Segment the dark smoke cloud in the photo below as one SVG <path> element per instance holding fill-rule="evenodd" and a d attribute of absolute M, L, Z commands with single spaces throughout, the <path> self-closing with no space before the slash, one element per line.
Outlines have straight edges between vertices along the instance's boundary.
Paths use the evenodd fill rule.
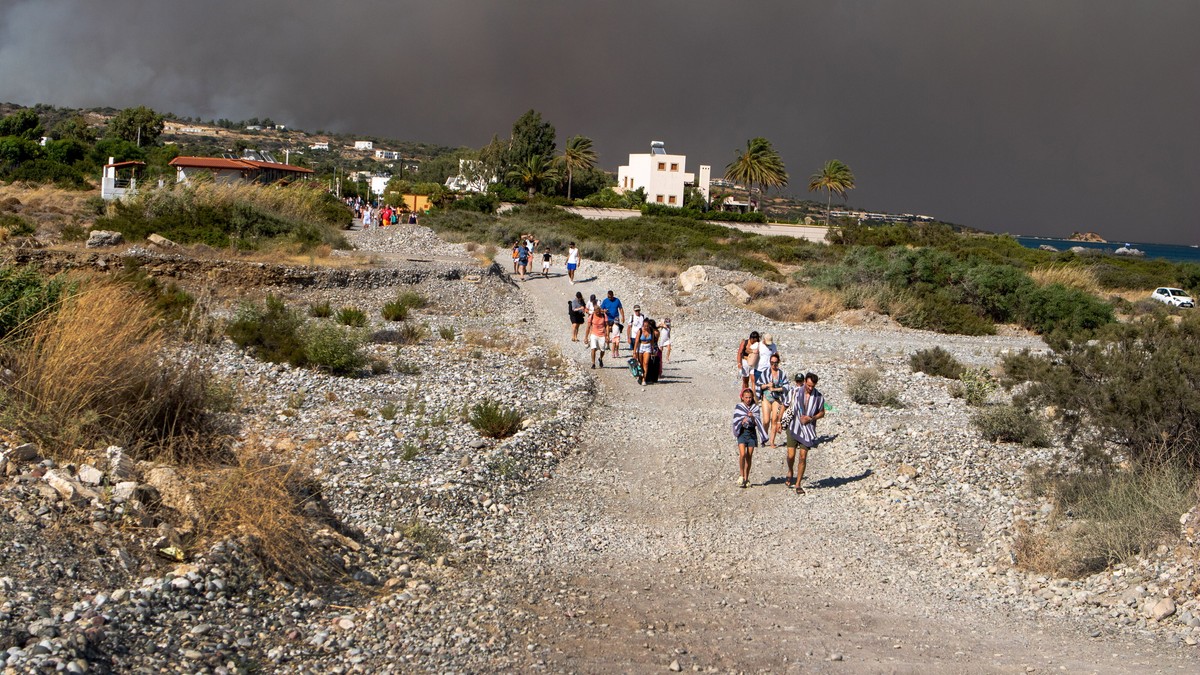
<path fill-rule="evenodd" d="M 792 173 L 792 193 L 804 196 L 808 176 L 829 158 L 842 159 L 856 171 L 859 185 L 850 202 L 871 208 L 928 214 L 997 231 L 1059 235 L 1093 229 L 1111 238 L 1200 243 L 1200 42 L 1194 38 L 1200 4 L 1187 0 L 1140 3 L 1099 0 L 908 0 L 904 2 L 669 2 L 609 3 L 460 0 L 417 2 L 237 1 L 11 0 L 0 3 L 0 100 L 75 106 L 142 105 L 208 118 L 266 116 L 304 128 L 359 132 L 453 145 L 480 146 L 529 108 L 538 109 L 565 136 L 580 133 L 594 138 L 604 167 L 611 169 L 655 139 L 720 173 L 746 139 L 759 134 L 773 140 Z"/>

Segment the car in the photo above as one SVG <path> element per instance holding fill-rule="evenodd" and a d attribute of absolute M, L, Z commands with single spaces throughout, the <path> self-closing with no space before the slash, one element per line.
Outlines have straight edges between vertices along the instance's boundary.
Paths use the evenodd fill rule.
<path fill-rule="evenodd" d="M 1159 287 L 1152 293 L 1151 298 L 1175 307 L 1195 308 L 1195 303 L 1194 299 L 1181 289 L 1168 287 Z"/>

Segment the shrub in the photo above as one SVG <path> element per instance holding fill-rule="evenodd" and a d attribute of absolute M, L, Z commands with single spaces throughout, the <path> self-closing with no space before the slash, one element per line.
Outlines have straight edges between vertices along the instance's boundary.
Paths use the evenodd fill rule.
<path fill-rule="evenodd" d="M 393 403 L 388 403 L 381 407 L 379 411 L 381 418 L 388 421 L 394 420 L 398 412 L 397 406 Z"/>
<path fill-rule="evenodd" d="M 70 288 L 59 278 L 45 278 L 33 267 L 1 267 L 0 272 L 0 340 L 16 332 L 28 328 L 34 319 L 49 311 Z"/>
<path fill-rule="evenodd" d="M 455 339 L 456 333 L 453 326 L 441 326 L 438 331 L 440 337 L 446 341 L 452 341 Z"/>
<path fill-rule="evenodd" d="M 428 301 L 424 296 L 412 291 L 406 291 L 399 294 L 397 302 L 410 309 L 422 309 L 428 306 Z"/>
<path fill-rule="evenodd" d="M 0 213 L 0 229 L 6 231 L 9 236 L 30 236 L 36 233 L 36 226 L 35 222 L 28 218 L 18 215 L 10 213 Z"/>
<path fill-rule="evenodd" d="M 1055 333 L 1068 338 L 1090 337 L 1098 327 L 1114 322 L 1112 307 L 1086 292 L 1055 284 L 1032 290 L 1026 301 L 1022 325 L 1041 334 Z"/>
<path fill-rule="evenodd" d="M 327 323 L 318 323 L 303 327 L 302 336 L 305 362 L 336 375 L 347 375 L 356 373 L 368 362 L 362 351 L 362 341 L 360 337 L 335 325 Z"/>
<path fill-rule="evenodd" d="M 778 294 L 766 296 L 753 301 L 747 307 L 751 310 L 776 321 L 802 322 L 822 321 L 845 309 L 843 302 L 836 294 L 819 289 L 805 288 L 796 288 L 786 290 Z"/>
<path fill-rule="evenodd" d="M 263 306 L 245 303 L 238 309 L 234 319 L 226 328 L 226 333 L 239 347 L 251 349 L 257 358 L 275 363 L 289 363 L 295 366 L 304 366 L 307 362 L 304 346 L 299 333 L 303 320 L 278 297 L 268 296 Z"/>
<path fill-rule="evenodd" d="M 959 379 L 965 368 L 950 352 L 938 346 L 930 349 L 920 350 L 910 356 L 909 362 L 912 372 L 922 372 L 930 375 L 952 379 Z"/>
<path fill-rule="evenodd" d="M 310 304 L 308 311 L 309 316 L 316 318 L 327 318 L 333 315 L 332 307 L 328 301 L 325 301 L 317 304 Z"/>
<path fill-rule="evenodd" d="M 1055 513 L 1046 529 L 1035 531 L 1027 526 L 1020 531 L 1014 546 L 1018 566 L 1037 572 L 1076 577 L 1099 571 L 1109 565 L 1148 551 L 1178 535 L 1180 515 L 1196 504 L 1197 497 L 1193 475 L 1190 470 L 1171 463 L 1155 466 L 1135 467 L 1131 470 L 1074 472 L 1051 481 Z"/>
<path fill-rule="evenodd" d="M 469 418 L 470 424 L 483 435 L 492 438 L 505 438 L 513 435 L 519 430 L 522 420 L 522 416 L 517 410 L 501 406 L 498 402 L 488 400 L 477 404 L 472 407 Z"/>
<path fill-rule="evenodd" d="M 337 313 L 336 319 L 338 323 L 346 326 L 355 327 L 362 327 L 366 325 L 367 319 L 365 312 L 355 307 L 342 307 Z"/>
<path fill-rule="evenodd" d="M 429 329 L 422 324 L 418 324 L 406 322 L 397 330 L 394 342 L 399 345 L 411 345 L 416 344 L 424 340 L 429 334 Z"/>
<path fill-rule="evenodd" d="M 388 321 L 405 321 L 408 317 L 409 311 L 409 307 L 398 300 L 394 300 L 385 304 L 381 310 L 381 314 L 384 319 Z"/>
<path fill-rule="evenodd" d="M 1023 408 L 1010 404 L 1004 404 L 984 407 L 971 416 L 971 421 L 985 439 L 994 442 L 1017 443 L 1027 447 L 1049 447 L 1050 443 L 1049 433 L 1043 420 L 1035 414 Z"/>
<path fill-rule="evenodd" d="M 897 408 L 902 407 L 897 388 L 887 387 L 883 384 L 882 377 L 878 371 L 873 369 L 861 369 L 853 372 L 847 389 L 849 397 L 856 403 L 862 405 L 884 406 Z"/>
<path fill-rule="evenodd" d="M 400 360 L 396 360 L 393 366 L 393 370 L 398 374 L 407 375 L 411 376 L 421 374 L 420 366 L 412 362 Z"/>
<path fill-rule="evenodd" d="M 962 396 L 969 405 L 978 407 L 984 405 L 997 387 L 996 379 L 983 367 L 965 370 L 960 376 L 959 381 L 961 385 Z"/>
<path fill-rule="evenodd" d="M 169 460 L 207 458 L 220 450 L 220 428 L 210 422 L 207 412 L 208 372 L 193 362 L 169 354 L 153 310 L 126 285 L 96 285 L 66 299 L 60 309 L 32 328 L 26 341 L 7 341 L 4 346 L 6 366 L 12 371 L 2 406 L 5 427 L 37 442 L 48 452 L 61 458 L 78 448 L 109 444 L 123 446 L 137 457 Z"/>

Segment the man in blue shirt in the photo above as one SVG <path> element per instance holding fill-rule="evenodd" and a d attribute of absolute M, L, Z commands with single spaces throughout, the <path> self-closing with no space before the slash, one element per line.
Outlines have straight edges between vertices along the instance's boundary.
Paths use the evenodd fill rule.
<path fill-rule="evenodd" d="M 625 323 L 624 309 L 620 300 L 615 297 L 612 290 L 607 290 L 607 296 L 600 304 L 601 309 L 605 311 L 609 325 L 619 320 L 621 324 Z"/>

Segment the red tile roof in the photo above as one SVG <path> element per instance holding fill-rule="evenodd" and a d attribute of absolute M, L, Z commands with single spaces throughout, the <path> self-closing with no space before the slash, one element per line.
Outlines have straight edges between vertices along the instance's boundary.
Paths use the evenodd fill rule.
<path fill-rule="evenodd" d="M 131 166 L 145 166 L 145 163 L 140 161 L 124 161 L 122 162 L 118 162 L 105 165 L 105 168 L 121 168 Z"/>
<path fill-rule="evenodd" d="M 177 167 L 204 168 L 223 170 L 247 170 L 270 169 L 293 173 L 315 173 L 311 169 L 292 165 L 251 160 L 204 157 L 197 157 L 181 156 L 173 159 L 168 163 L 172 166 Z"/>

